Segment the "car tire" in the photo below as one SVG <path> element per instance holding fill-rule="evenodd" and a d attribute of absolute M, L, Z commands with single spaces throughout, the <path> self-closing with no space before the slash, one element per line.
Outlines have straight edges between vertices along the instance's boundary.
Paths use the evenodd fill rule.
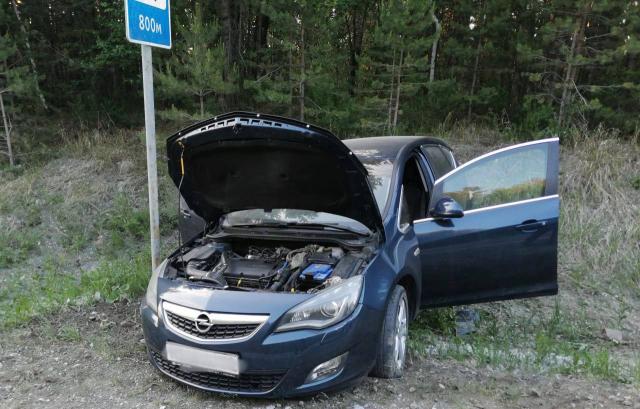
<path fill-rule="evenodd" d="M 408 299 L 404 287 L 398 285 L 394 288 L 387 306 L 383 324 L 381 337 L 378 348 L 376 363 L 370 375 L 382 378 L 398 378 L 402 376 L 404 368 L 407 348 L 409 310 Z"/>

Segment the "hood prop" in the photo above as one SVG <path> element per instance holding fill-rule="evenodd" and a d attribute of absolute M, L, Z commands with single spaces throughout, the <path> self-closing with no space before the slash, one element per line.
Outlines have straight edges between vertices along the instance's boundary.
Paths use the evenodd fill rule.
<path fill-rule="evenodd" d="M 177 187 L 178 189 L 178 219 L 179 221 L 182 214 L 181 203 L 181 197 L 182 199 L 181 190 L 182 184 L 184 180 L 185 171 L 184 164 L 184 153 L 185 147 L 182 141 L 177 141 L 181 148 L 180 160 L 181 170 L 181 178 L 179 183 Z M 180 252 L 180 258 L 183 270 L 185 270 L 184 256 L 183 245 L 183 240 L 182 233 L 180 228 L 178 228 L 178 241 Z"/>

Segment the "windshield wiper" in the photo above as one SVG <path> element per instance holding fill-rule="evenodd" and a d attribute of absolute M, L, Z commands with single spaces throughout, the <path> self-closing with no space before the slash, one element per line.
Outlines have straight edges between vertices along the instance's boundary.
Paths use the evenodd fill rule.
<path fill-rule="evenodd" d="M 306 223 L 290 222 L 286 224 L 288 226 L 303 227 L 328 229 L 333 230 L 351 233 L 362 236 L 368 236 L 369 233 L 348 228 L 337 224 L 327 223 Z"/>
<path fill-rule="evenodd" d="M 243 228 L 247 227 L 252 228 L 287 228 L 291 227 L 311 229 L 317 229 L 341 231 L 362 236 L 369 236 L 369 233 L 359 231 L 335 224 L 317 223 L 284 222 L 260 222 L 262 223 L 248 224 L 233 224 L 228 227 L 239 227 Z"/>

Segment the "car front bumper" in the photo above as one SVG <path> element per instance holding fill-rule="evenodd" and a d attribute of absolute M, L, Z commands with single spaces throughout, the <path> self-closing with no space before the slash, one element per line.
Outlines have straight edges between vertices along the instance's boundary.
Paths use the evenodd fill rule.
<path fill-rule="evenodd" d="M 249 339 L 235 342 L 203 343 L 186 338 L 166 327 L 160 311 L 160 317 L 143 302 L 141 312 L 144 334 L 152 364 L 164 374 L 180 382 L 204 390 L 243 396 L 264 397 L 288 397 L 314 394 L 318 392 L 344 388 L 366 376 L 374 365 L 383 313 L 360 304 L 352 315 L 340 323 L 322 330 L 298 330 L 273 334 L 273 325 L 265 325 Z M 167 360 L 165 348 L 167 341 L 198 348 L 239 355 L 243 370 L 239 377 L 207 372 L 191 372 Z M 316 366 L 347 352 L 348 356 L 341 370 L 336 374 L 312 383 L 304 383 L 308 375 Z"/>

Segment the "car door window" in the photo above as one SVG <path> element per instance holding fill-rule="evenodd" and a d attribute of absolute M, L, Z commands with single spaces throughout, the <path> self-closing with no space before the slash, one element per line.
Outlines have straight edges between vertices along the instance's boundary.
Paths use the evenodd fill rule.
<path fill-rule="evenodd" d="M 460 167 L 445 178 L 436 182 L 438 197 L 448 196 L 457 201 L 465 211 L 542 197 L 545 193 L 547 185 L 548 161 L 548 145 L 543 143 L 530 143 L 504 149 L 476 159 Z"/>
<path fill-rule="evenodd" d="M 426 214 L 427 202 L 427 192 L 425 186 L 423 177 L 416 159 L 417 158 L 413 157 L 406 162 L 402 182 L 402 189 L 399 220 L 399 225 L 402 229 L 407 226 L 414 220 L 423 218 Z"/>
<path fill-rule="evenodd" d="M 423 145 L 421 149 L 427 159 L 435 178 L 437 179 L 452 170 L 455 166 L 452 155 L 448 152 L 445 152 L 440 146 L 434 145 Z"/>

